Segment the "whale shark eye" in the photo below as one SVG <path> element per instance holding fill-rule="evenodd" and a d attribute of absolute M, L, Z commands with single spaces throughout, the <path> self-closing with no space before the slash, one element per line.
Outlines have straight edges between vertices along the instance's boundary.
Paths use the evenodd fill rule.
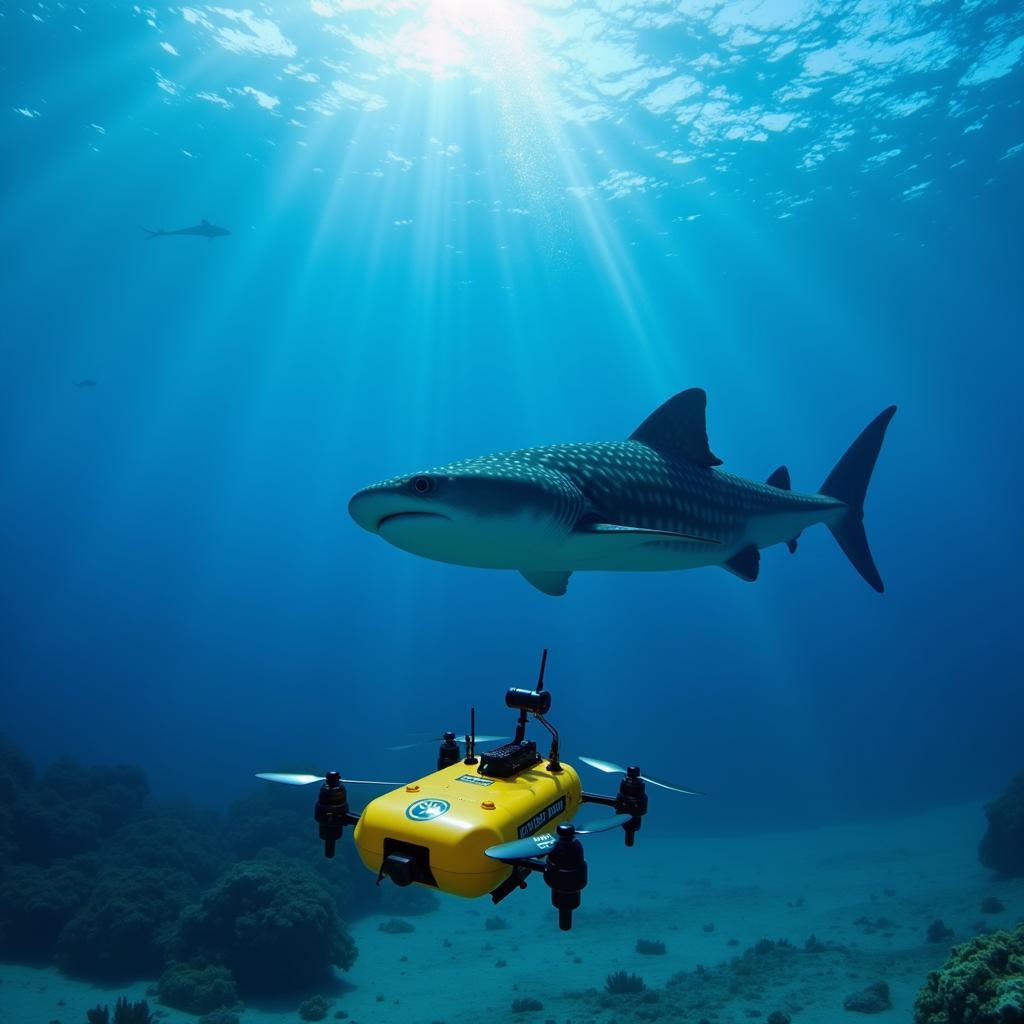
<path fill-rule="evenodd" d="M 435 489 L 436 483 L 432 477 L 420 475 L 411 479 L 411 488 L 418 494 L 425 494 L 429 493 Z"/>

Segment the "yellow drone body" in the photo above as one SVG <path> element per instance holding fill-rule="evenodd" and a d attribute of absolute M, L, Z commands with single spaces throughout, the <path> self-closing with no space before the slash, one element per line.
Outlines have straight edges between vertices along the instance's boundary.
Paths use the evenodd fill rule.
<path fill-rule="evenodd" d="M 573 819 L 582 803 L 582 787 L 577 771 L 562 762 L 554 771 L 542 760 L 506 779 L 481 775 L 480 764 L 468 765 L 460 761 L 372 800 L 360 814 L 353 838 L 360 857 L 367 868 L 377 874 L 401 875 L 401 884 L 416 883 L 462 897 L 475 898 L 491 892 L 511 874 L 512 866 L 484 855 L 488 848 L 555 829 L 558 824 Z"/>
<path fill-rule="evenodd" d="M 405 785 L 366 779 L 343 779 L 335 769 L 323 775 L 264 772 L 257 776 L 267 781 L 302 786 L 321 783 L 314 813 L 325 856 L 331 859 L 346 828 L 351 826 L 358 855 L 380 882 L 386 877 L 401 887 L 417 884 L 469 899 L 489 895 L 495 905 L 522 888 L 532 873 L 541 873 L 563 932 L 569 930 L 589 878 L 581 837 L 621 829 L 627 847 L 632 847 L 648 807 L 645 783 L 691 795 L 699 792 L 641 774 L 639 766 L 626 767 L 580 754 L 578 760 L 596 770 L 621 776 L 615 796 L 584 792 L 576 769 L 560 760 L 558 731 L 546 720 L 552 697 L 543 687 L 547 653 L 545 649 L 535 689 L 509 688 L 505 695 L 505 706 L 520 712 L 511 742 L 477 752 L 477 741 L 492 742 L 506 737 L 477 736 L 472 708 L 464 755 L 454 732 L 444 732 L 437 750 L 437 770 Z M 370 801 L 361 813 L 352 813 L 348 801 L 347 785 L 387 787 L 386 793 Z M 551 737 L 550 753 L 543 758 L 535 741 L 524 738 L 530 718 L 541 724 Z M 574 819 L 584 802 L 614 811 L 612 816 L 575 825 Z"/>

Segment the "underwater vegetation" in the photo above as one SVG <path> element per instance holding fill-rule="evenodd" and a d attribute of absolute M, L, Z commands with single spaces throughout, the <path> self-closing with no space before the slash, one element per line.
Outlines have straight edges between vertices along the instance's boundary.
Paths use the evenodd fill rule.
<path fill-rule="evenodd" d="M 157 977 L 160 1002 L 191 1013 L 230 1012 L 248 993 L 297 993 L 328 977 L 332 968 L 349 969 L 358 955 L 346 924 L 360 914 L 381 910 L 396 914 L 428 913 L 437 906 L 430 892 L 375 888 L 359 866 L 360 884 L 349 884 L 357 860 L 351 851 L 326 862 L 308 811 L 274 790 L 261 790 L 235 803 L 224 815 L 179 802 L 151 801 L 144 773 L 131 766 L 85 767 L 65 760 L 38 774 L 16 747 L 0 740 L 0 957 L 12 961 L 55 964 L 71 976 L 103 983 Z M 114 1022 L 134 1024 L 128 1010 L 114 1007 Z"/>
<path fill-rule="evenodd" d="M 1024 772 L 1012 780 L 1003 795 L 987 805 L 985 810 L 988 821 L 988 828 L 979 845 L 979 859 L 983 865 L 1004 876 L 1013 877 L 1024 875 Z"/>
<path fill-rule="evenodd" d="M 210 964 L 200 967 L 194 967 L 172 961 L 161 975 L 157 987 L 160 1003 L 193 1014 L 204 1014 L 221 1008 L 236 1006 L 239 1002 L 238 992 L 232 972 L 224 966 Z"/>
<path fill-rule="evenodd" d="M 126 997 L 120 997 L 115 1004 L 113 1017 L 111 1018 L 109 1007 L 105 1005 L 101 1005 L 87 1012 L 87 1024 L 152 1024 L 154 1017 L 145 1000 L 130 1003 Z"/>
<path fill-rule="evenodd" d="M 1024 922 L 1011 931 L 999 931 L 980 936 L 954 948 L 946 964 L 941 970 L 931 972 L 915 1003 L 915 1024 L 1017 1024 L 1024 1021 Z"/>
<path fill-rule="evenodd" d="M 183 910 L 173 948 L 179 956 L 224 966 L 234 975 L 243 994 L 305 988 L 329 976 L 331 966 L 349 969 L 356 959 L 356 947 L 343 926 L 338 906 L 327 882 L 300 861 L 253 861 L 245 861 L 229 869 L 195 904 Z"/>

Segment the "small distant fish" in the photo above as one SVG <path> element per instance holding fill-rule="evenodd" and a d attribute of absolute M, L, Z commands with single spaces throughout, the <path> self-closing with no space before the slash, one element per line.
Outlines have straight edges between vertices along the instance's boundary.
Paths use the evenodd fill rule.
<path fill-rule="evenodd" d="M 75 386 L 80 389 L 85 388 L 92 388 L 97 386 L 97 382 L 91 379 L 86 378 L 78 382 Z"/>
<path fill-rule="evenodd" d="M 142 227 L 147 236 L 146 241 L 161 236 L 184 235 L 191 235 L 205 237 L 210 240 L 216 237 L 231 235 L 230 230 L 212 224 L 204 218 L 199 225 L 168 231 L 162 229 L 155 231 Z"/>

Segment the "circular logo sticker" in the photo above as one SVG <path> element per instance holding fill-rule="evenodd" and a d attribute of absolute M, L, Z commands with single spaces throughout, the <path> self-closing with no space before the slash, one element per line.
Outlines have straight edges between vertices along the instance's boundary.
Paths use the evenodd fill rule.
<path fill-rule="evenodd" d="M 450 803 L 440 799 L 421 799 L 407 806 L 405 813 L 407 818 L 414 821 L 430 821 L 442 815 L 450 809 Z"/>

